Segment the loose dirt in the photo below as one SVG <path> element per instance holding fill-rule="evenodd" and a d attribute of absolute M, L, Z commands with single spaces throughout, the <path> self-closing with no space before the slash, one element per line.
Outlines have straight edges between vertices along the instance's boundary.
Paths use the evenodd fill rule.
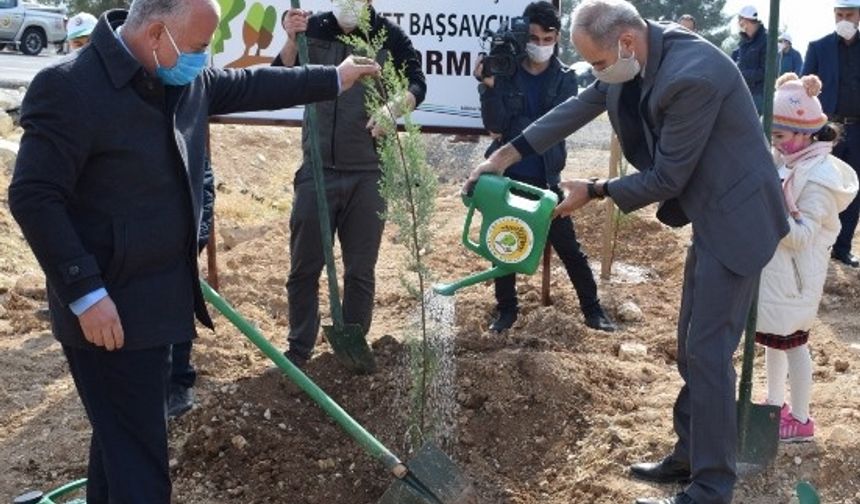
<path fill-rule="evenodd" d="M 643 495 L 669 495 L 680 488 L 637 483 L 626 475 L 629 463 L 664 456 L 673 443 L 671 408 L 680 383 L 675 367 L 675 323 L 688 231 L 674 231 L 655 223 L 652 208 L 620 219 L 613 277 L 600 283 L 602 302 L 613 319 L 630 301 L 642 309 L 642 320 L 619 321 L 620 331 L 610 335 L 585 328 L 574 292 L 557 257 L 552 261 L 552 306 L 541 306 L 539 275 L 518 281 L 522 312 L 513 329 L 499 336 L 486 331 L 494 304 L 491 284 L 467 288 L 456 296 L 456 431 L 443 447 L 474 480 L 484 504 L 625 503 Z M 194 410 L 170 424 L 175 503 L 218 503 L 361 504 L 377 502 L 391 478 L 306 396 L 279 374 L 268 370 L 271 364 L 220 315 L 215 334 L 201 329 L 192 357 L 200 375 Z M 0 401 L 0 499 L 30 488 L 51 488 L 85 475 L 89 429 L 59 347 L 40 312 L 45 304 L 40 271 L 7 211 L 3 190 L 0 212 Z M 287 330 L 285 280 L 289 262 L 287 225 L 300 140 L 298 131 L 271 127 L 216 125 L 211 132 L 217 180 L 218 271 L 222 294 L 277 346 L 284 347 Z M 766 473 L 743 480 L 737 487 L 735 503 L 780 504 L 791 502 L 794 485 L 803 478 L 814 482 L 826 503 L 860 503 L 860 394 L 857 390 L 860 365 L 860 278 L 857 271 L 832 264 L 825 299 L 811 341 L 815 372 L 812 409 L 818 429 L 814 443 L 780 447 L 778 458 Z M 401 285 L 405 252 L 387 229 L 379 263 L 375 318 L 370 336 L 381 368 L 374 376 L 353 376 L 338 365 L 324 341 L 307 367 L 307 374 L 392 450 L 408 458 L 410 368 L 403 336 L 417 307 Z M 435 240 L 429 247 L 428 261 L 438 280 L 455 279 L 489 266 L 458 244 L 465 209 L 458 197 L 459 183 L 482 153 L 487 139 L 478 144 L 451 143 L 449 137 L 427 136 L 431 163 L 439 168 L 441 180 Z M 606 173 L 608 128 L 604 121 L 573 137 L 567 177 Z M 575 216 L 578 235 L 599 271 L 605 207 L 592 204 Z M 764 396 L 762 355 L 759 350 L 754 397 Z M 327 314 L 326 288 L 321 289 L 323 317 Z M 645 353 L 626 351 L 633 344 L 641 345 Z M 0 174 L 0 186 L 8 185 L 8 174 Z"/>

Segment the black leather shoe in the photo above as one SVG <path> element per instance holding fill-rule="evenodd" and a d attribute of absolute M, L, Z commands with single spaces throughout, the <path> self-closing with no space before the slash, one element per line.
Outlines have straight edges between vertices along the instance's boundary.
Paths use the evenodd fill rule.
<path fill-rule="evenodd" d="M 517 310 L 500 310 L 497 318 L 490 324 L 490 330 L 498 333 L 511 328 L 518 318 L 518 314 Z"/>
<path fill-rule="evenodd" d="M 192 409 L 194 401 L 194 394 L 192 388 L 179 385 L 170 384 L 169 389 L 167 414 L 169 418 L 177 418 L 181 416 Z"/>
<path fill-rule="evenodd" d="M 686 494 L 682 492 L 672 497 L 664 498 L 640 498 L 636 500 L 636 504 L 695 504 L 694 500 Z"/>
<path fill-rule="evenodd" d="M 289 351 L 282 353 L 294 366 L 303 371 L 308 359 L 301 356 L 296 353 Z M 274 365 L 267 368 L 263 373 L 267 375 L 274 375 L 280 377 L 285 375 L 284 371 L 276 365 Z"/>
<path fill-rule="evenodd" d="M 860 260 L 855 256 L 849 252 L 841 252 L 831 251 L 831 258 L 844 264 L 850 267 L 856 268 L 860 266 Z"/>
<path fill-rule="evenodd" d="M 604 313 L 600 312 L 590 315 L 585 318 L 585 323 L 587 327 L 597 330 L 607 332 L 614 332 L 617 328 L 614 323 L 610 321 Z"/>
<path fill-rule="evenodd" d="M 654 463 L 646 462 L 634 464 L 630 467 L 631 475 L 635 478 L 642 480 L 659 483 L 689 483 L 691 474 L 689 464 L 678 461 L 670 457 L 667 457 L 661 461 Z"/>
<path fill-rule="evenodd" d="M 303 369 L 306 364 L 308 359 L 292 351 L 288 351 L 284 354 L 287 359 L 299 369 Z"/>

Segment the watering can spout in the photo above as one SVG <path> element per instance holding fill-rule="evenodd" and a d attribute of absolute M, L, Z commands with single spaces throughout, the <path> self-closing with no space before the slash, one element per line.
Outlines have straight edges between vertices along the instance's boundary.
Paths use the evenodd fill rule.
<path fill-rule="evenodd" d="M 433 291 L 444 296 L 451 296 L 455 294 L 457 290 L 469 286 L 488 280 L 511 274 L 513 272 L 497 266 L 450 283 L 442 284 L 433 284 Z"/>

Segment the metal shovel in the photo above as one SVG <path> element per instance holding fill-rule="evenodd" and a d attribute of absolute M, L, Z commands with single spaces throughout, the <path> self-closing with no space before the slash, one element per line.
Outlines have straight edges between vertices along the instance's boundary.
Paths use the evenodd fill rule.
<path fill-rule="evenodd" d="M 765 468 L 777 455 L 779 436 L 780 406 L 753 404 L 751 400 L 753 363 L 755 351 L 755 337 L 757 317 L 758 291 L 758 281 L 746 324 L 741 378 L 738 403 L 738 447 L 737 460 L 739 473 L 746 474 L 757 472 Z"/>
<path fill-rule="evenodd" d="M 404 463 L 351 417 L 317 385 L 295 366 L 251 324 L 240 315 L 218 294 L 201 279 L 201 286 L 205 299 L 227 318 L 256 346 L 277 365 L 280 370 L 315 402 L 358 443 L 369 455 L 378 460 L 397 478 L 380 500 L 379 504 L 478 504 L 477 495 L 471 482 L 445 453 L 430 445 L 425 445 L 411 461 Z"/>
<path fill-rule="evenodd" d="M 766 467 L 776 457 L 779 439 L 780 406 L 758 405 L 751 403 L 752 373 L 755 345 L 755 335 L 759 286 L 757 281 L 746 327 L 742 371 L 738 403 L 738 472 L 742 474 L 758 472 Z M 763 126 L 766 139 L 771 137 L 773 99 L 778 70 L 777 66 L 776 47 L 779 24 L 780 0 L 770 0 L 769 29 L 774 33 L 769 33 L 767 45 L 767 54 L 773 55 L 766 58 L 766 67 L 764 83 Z"/>
<path fill-rule="evenodd" d="M 821 500 L 819 495 L 815 488 L 808 482 L 804 481 L 800 481 L 796 486 L 796 492 L 799 504 L 820 504 Z"/>
<path fill-rule="evenodd" d="M 333 253 L 333 240 L 326 194 L 322 161 L 319 144 L 317 112 L 315 104 L 307 104 L 306 108 L 307 114 L 305 125 L 309 134 L 311 156 L 310 165 L 313 176 L 316 195 L 322 245 L 328 281 L 330 308 L 333 326 L 323 326 L 324 333 L 339 361 L 349 368 L 359 373 L 373 373 L 376 369 L 375 360 L 366 339 L 366 331 L 360 325 L 344 323 L 342 306 L 340 300 L 337 276 Z M 300 63 L 304 65 L 308 64 L 308 45 L 305 33 L 299 33 L 297 39 Z M 291 0 L 291 7 L 297 9 L 301 8 L 299 0 Z"/>

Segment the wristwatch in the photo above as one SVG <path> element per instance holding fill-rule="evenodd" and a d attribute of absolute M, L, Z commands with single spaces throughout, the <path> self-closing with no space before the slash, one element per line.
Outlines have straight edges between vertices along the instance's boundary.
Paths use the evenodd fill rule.
<path fill-rule="evenodd" d="M 600 186 L 599 192 L 597 187 L 598 177 L 592 177 L 588 179 L 587 188 L 587 194 L 590 199 L 597 199 L 601 200 L 605 198 L 605 188 L 606 182 L 604 181 Z"/>

